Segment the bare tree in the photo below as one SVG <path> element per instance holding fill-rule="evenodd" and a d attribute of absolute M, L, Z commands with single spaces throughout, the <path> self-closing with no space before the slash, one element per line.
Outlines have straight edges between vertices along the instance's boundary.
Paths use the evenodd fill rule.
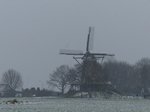
<path fill-rule="evenodd" d="M 150 58 L 142 58 L 142 59 L 138 61 L 135 65 L 135 67 L 139 69 L 143 67 L 144 65 L 149 66 L 150 64 Z"/>
<path fill-rule="evenodd" d="M 68 76 L 69 72 L 69 67 L 66 65 L 61 65 L 60 67 L 56 68 L 56 69 L 51 75 L 50 73 L 50 77 L 48 81 L 47 82 L 48 85 L 51 86 L 55 87 L 60 90 L 61 90 L 62 95 L 63 94 L 65 89 L 66 89 L 67 86 L 69 82 L 68 83 L 69 79 L 69 74 Z"/>
<path fill-rule="evenodd" d="M 9 69 L 9 70 L 4 73 L 3 72 L 2 79 L 2 83 L 8 84 L 11 90 L 12 89 L 13 90 L 20 89 L 23 85 L 22 77 L 21 77 L 20 73 L 12 69 Z"/>
<path fill-rule="evenodd" d="M 108 61 L 103 64 L 103 69 L 105 70 L 105 74 L 108 74 L 109 78 L 109 81 L 111 81 L 112 85 L 116 91 L 117 92 L 121 93 L 122 94 L 137 94 L 137 93 L 139 90 L 139 74 L 138 72 L 133 65 L 130 65 L 129 63 L 121 61 Z"/>
<path fill-rule="evenodd" d="M 69 84 L 76 84 L 74 83 L 78 84 L 81 84 L 81 80 L 82 72 L 81 73 L 82 68 L 81 65 L 77 64 L 75 65 L 74 66 L 74 67 L 69 69 Z"/>
<path fill-rule="evenodd" d="M 143 58 L 137 62 L 135 66 L 136 70 L 138 71 L 141 84 L 140 85 L 142 90 L 143 87 L 145 92 L 149 92 L 150 88 L 149 89 L 150 86 L 150 82 L 149 84 L 150 80 L 150 58 Z"/>

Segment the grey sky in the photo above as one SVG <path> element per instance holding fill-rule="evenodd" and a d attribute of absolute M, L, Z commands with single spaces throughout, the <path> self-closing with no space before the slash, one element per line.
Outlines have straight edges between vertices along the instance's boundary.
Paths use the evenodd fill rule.
<path fill-rule="evenodd" d="M 60 48 L 69 49 L 74 49 L 85 50 L 86 46 L 86 42 L 88 31 L 89 26 L 95 26 L 94 43 L 94 48 L 93 52 L 104 53 L 111 53 L 115 54 L 115 59 L 122 61 L 126 61 L 133 64 L 139 60 L 144 57 L 150 57 L 150 51 L 149 53 L 150 43 L 150 12 L 150 1 L 148 0 L 0 0 L 0 55 L 0 76 L 9 69 L 14 69 L 21 73 L 23 77 L 24 84 L 24 88 L 29 87 L 42 87 L 42 81 L 45 87 L 48 87 L 45 83 L 48 78 L 50 73 L 57 67 L 63 64 L 67 64 L 72 65 L 76 63 L 72 58 L 72 56 L 64 56 L 58 54 Z"/>

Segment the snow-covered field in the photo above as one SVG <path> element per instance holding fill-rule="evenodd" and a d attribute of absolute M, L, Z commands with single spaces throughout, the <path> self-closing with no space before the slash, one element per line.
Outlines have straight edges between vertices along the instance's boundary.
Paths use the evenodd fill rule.
<path fill-rule="evenodd" d="M 74 98 L 70 99 L 56 98 L 17 98 L 18 101 L 23 101 L 23 103 L 19 104 L 5 104 L 4 101 L 12 100 L 15 98 L 1 98 L 0 101 L 0 112 L 150 112 L 150 100 L 146 99 L 87 99 L 83 99 L 79 98 L 77 99 Z"/>

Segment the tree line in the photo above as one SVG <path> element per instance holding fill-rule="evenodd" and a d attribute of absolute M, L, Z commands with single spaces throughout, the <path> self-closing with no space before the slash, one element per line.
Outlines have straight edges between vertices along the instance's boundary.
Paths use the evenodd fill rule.
<path fill-rule="evenodd" d="M 42 91 L 39 87 L 36 89 L 33 87 L 29 89 L 30 88 L 23 89 L 23 82 L 21 74 L 17 71 L 12 69 L 9 69 L 9 70 L 3 73 L 0 86 L 0 97 L 16 97 L 14 96 L 23 97 L 32 97 L 37 96 L 35 97 L 52 96 L 57 96 L 61 93 L 53 91 L 45 89 L 43 87 Z"/>
<path fill-rule="evenodd" d="M 48 77 L 47 84 L 50 86 L 48 87 L 57 88 L 62 94 L 72 88 L 70 85 L 77 84 L 83 85 L 81 89 L 84 91 L 92 91 L 91 88 L 96 90 L 96 89 L 91 86 L 95 86 L 98 84 L 103 84 L 107 82 L 111 82 L 111 88 L 120 94 L 125 95 L 129 95 L 134 94 L 141 95 L 145 93 L 149 93 L 150 91 L 150 58 L 143 58 L 133 65 L 123 61 L 111 60 L 106 61 L 102 64 L 100 64 L 95 60 L 89 60 L 83 61 L 80 66 L 80 64 L 76 64 L 72 67 L 71 67 L 67 65 L 62 65 L 56 68 L 53 72 L 49 74 L 49 79 Z M 9 85 L 9 88 L 6 93 L 7 93 L 6 96 L 14 96 L 19 88 L 21 90 L 23 95 L 26 96 L 32 96 L 35 94 L 39 96 L 46 95 L 50 96 L 49 95 L 53 94 L 52 91 L 46 90 L 40 90 L 39 88 L 35 89 L 36 88 L 27 89 L 29 88 L 23 89 L 22 89 L 23 85 L 22 77 L 20 73 L 15 70 L 11 69 L 7 70 L 9 71 L 4 72 L 1 79 L 1 83 Z M 105 90 L 105 88 L 102 89 Z"/>
<path fill-rule="evenodd" d="M 105 61 L 101 66 L 97 61 L 84 61 L 83 60 L 82 65 L 77 64 L 72 67 L 70 67 L 67 65 L 62 65 L 58 67 L 49 75 L 49 79 L 47 82 L 48 85 L 52 87 L 55 87 L 60 90 L 62 94 L 63 94 L 66 88 L 73 84 L 77 84 L 77 83 L 85 85 L 86 84 L 87 85 L 91 84 L 91 85 L 103 83 L 107 82 L 111 82 L 111 86 L 113 90 L 114 90 L 120 94 L 125 95 L 133 95 L 131 94 L 141 95 L 145 93 L 149 93 L 150 91 L 150 58 L 143 58 L 133 65 L 130 64 L 126 62 L 114 60 Z M 88 90 L 89 88 L 85 86 L 82 87 L 84 87 Z"/>

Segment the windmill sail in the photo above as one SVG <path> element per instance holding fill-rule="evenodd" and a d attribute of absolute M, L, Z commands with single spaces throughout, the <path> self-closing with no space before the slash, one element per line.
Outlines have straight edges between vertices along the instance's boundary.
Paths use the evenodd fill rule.
<path fill-rule="evenodd" d="M 82 50 L 71 50 L 61 49 L 59 53 L 60 54 L 70 55 L 74 55 L 78 56 L 78 55 L 81 57 L 74 57 L 74 58 L 77 62 L 77 59 L 84 59 L 82 60 L 87 59 L 100 59 L 100 57 L 103 61 L 104 57 L 109 56 L 114 56 L 114 54 L 99 53 L 92 53 L 89 51 L 93 50 L 94 35 L 94 29 L 96 28 L 92 27 L 89 27 L 89 31 L 88 35 L 87 40 L 86 52 L 84 54 Z"/>
<path fill-rule="evenodd" d="M 64 49 L 60 49 L 59 55 L 60 54 L 73 55 L 83 55 L 83 51 L 81 50 L 74 50 Z"/>
<path fill-rule="evenodd" d="M 89 42 L 88 49 L 89 51 L 93 50 L 94 37 L 94 30 L 95 28 L 94 27 L 90 27 L 89 30 Z"/>

